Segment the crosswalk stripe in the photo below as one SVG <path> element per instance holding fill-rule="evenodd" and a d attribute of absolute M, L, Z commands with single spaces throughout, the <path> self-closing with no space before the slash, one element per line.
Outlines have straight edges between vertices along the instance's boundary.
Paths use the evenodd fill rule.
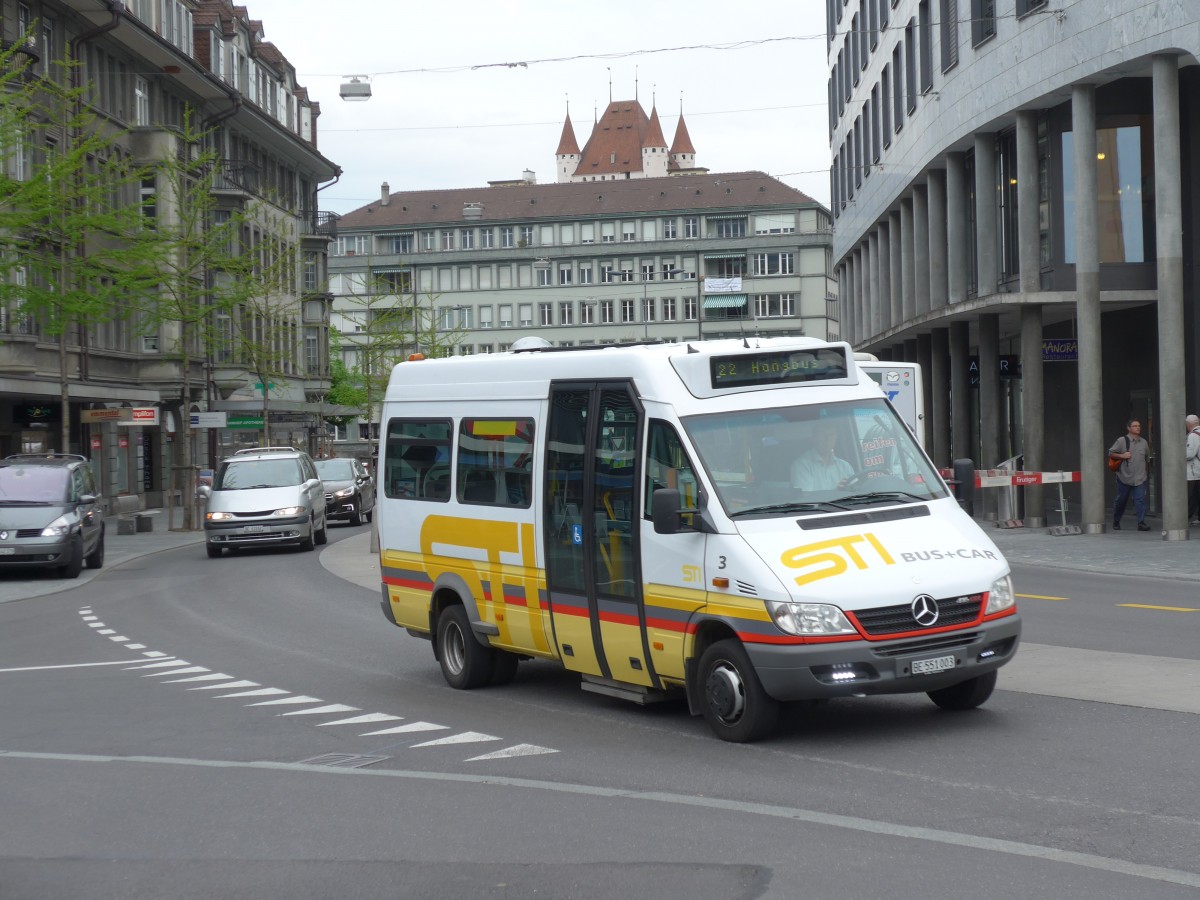
<path fill-rule="evenodd" d="M 299 695 L 298 696 L 284 697 L 278 699 L 247 704 L 247 706 L 258 706 L 288 704 L 313 703 L 319 703 L 324 702 L 317 698 Z"/>
<path fill-rule="evenodd" d="M 320 714 L 355 711 L 358 707 L 349 706 L 341 704 L 333 704 L 311 709 L 297 710 L 280 714 L 282 716 L 290 716 Z"/>
<path fill-rule="evenodd" d="M 448 730 L 448 726 L 439 725 L 422 721 L 391 728 L 361 734 L 360 736 L 368 736 L 440 730 Z"/>
<path fill-rule="evenodd" d="M 334 725 L 359 724 L 363 724 L 372 722 L 393 721 L 402 719 L 402 717 L 383 713 L 371 713 L 334 721 L 319 723 L 318 727 Z"/>
<path fill-rule="evenodd" d="M 554 749 L 528 744 L 519 744 L 511 747 L 467 759 L 466 762 L 478 761 L 553 753 L 560 752 Z"/>
<path fill-rule="evenodd" d="M 262 689 L 238 692 L 228 694 L 218 695 L 217 699 L 228 698 L 237 698 L 251 696 L 262 696 L 284 694 L 290 693 L 282 689 L 274 688 L 262 688 Z"/>
<path fill-rule="evenodd" d="M 498 737 L 470 731 L 413 745 L 413 748 L 469 743 L 495 741 L 502 740 Z"/>

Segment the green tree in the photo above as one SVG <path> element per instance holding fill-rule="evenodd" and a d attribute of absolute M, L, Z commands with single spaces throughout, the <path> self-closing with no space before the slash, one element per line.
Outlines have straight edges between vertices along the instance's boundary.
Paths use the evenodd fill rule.
<path fill-rule="evenodd" d="M 145 171 L 128 155 L 119 151 L 116 132 L 86 106 L 86 86 L 74 83 L 79 64 L 67 58 L 35 64 L 29 57 L 10 48 L 0 53 L 0 141 L 6 159 L 0 194 L 0 302 L 8 313 L 58 347 L 62 449 L 69 447 L 69 383 L 87 376 L 86 334 L 95 325 L 122 313 L 130 301 L 150 290 L 153 278 L 146 243 L 135 239 L 145 224 L 137 193 Z"/>

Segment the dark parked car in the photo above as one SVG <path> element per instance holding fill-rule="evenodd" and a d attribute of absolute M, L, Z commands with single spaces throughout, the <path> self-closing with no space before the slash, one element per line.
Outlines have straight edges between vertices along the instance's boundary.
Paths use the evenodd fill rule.
<path fill-rule="evenodd" d="M 348 519 L 350 524 L 355 526 L 371 520 L 375 503 L 375 486 L 372 478 L 357 459 L 347 458 L 331 458 L 316 461 L 315 465 L 325 490 L 327 515 L 329 519 Z"/>
<path fill-rule="evenodd" d="M 100 569 L 104 560 L 104 519 L 89 461 L 82 455 L 52 453 L 13 455 L 0 460 L 0 567 L 28 566 L 59 569 L 66 578 L 77 578 L 85 561 L 89 568 Z"/>

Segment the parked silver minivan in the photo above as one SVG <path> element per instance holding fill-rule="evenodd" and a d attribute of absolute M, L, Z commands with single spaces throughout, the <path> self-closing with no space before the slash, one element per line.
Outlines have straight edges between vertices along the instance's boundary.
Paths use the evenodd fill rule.
<path fill-rule="evenodd" d="M 212 486 L 201 486 L 200 492 L 207 502 L 204 524 L 208 557 L 221 557 L 222 550 L 275 545 L 296 545 L 304 551 L 327 542 L 325 492 L 309 454 L 291 447 L 261 447 L 241 450 L 221 462 L 215 473 Z"/>

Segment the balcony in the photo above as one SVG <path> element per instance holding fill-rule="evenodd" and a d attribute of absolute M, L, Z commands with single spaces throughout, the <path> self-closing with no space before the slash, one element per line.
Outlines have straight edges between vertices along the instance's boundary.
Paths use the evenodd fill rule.
<path fill-rule="evenodd" d="M 340 215 L 332 212 L 322 211 L 303 210 L 299 213 L 300 221 L 300 232 L 302 236 L 317 236 L 335 240 L 337 234 L 337 224 L 340 219 Z"/>
<path fill-rule="evenodd" d="M 242 195 L 249 195 L 256 194 L 259 189 L 259 171 L 257 166 L 235 160 L 221 160 L 215 164 L 215 170 L 213 182 L 213 191 L 220 193 L 234 193 Z"/>

